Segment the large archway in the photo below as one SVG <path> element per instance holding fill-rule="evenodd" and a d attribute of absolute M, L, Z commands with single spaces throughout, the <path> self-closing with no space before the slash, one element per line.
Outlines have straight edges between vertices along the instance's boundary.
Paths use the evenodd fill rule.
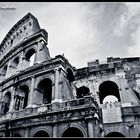
<path fill-rule="evenodd" d="M 125 137 L 122 133 L 118 132 L 112 132 L 108 134 L 104 137 Z"/>
<path fill-rule="evenodd" d="M 34 136 L 32 137 L 50 137 L 48 133 L 45 131 L 41 130 L 41 131 L 36 132 Z"/>
<path fill-rule="evenodd" d="M 116 101 L 120 102 L 120 96 L 118 87 L 116 83 L 111 81 L 106 81 L 102 83 L 101 83 L 99 87 L 99 93 L 100 103 L 102 104 L 105 97 L 106 97 L 110 95 L 111 95 L 115 96 L 118 100 Z"/>
<path fill-rule="evenodd" d="M 35 53 L 36 53 L 34 49 L 33 48 L 31 49 L 27 52 L 25 56 L 27 61 L 29 61 L 29 66 L 33 66 L 35 58 Z"/>
<path fill-rule="evenodd" d="M 29 87 L 27 85 L 23 85 L 19 87 L 17 91 L 17 93 L 15 97 L 15 110 L 25 109 L 27 105 L 28 101 Z"/>
<path fill-rule="evenodd" d="M 51 103 L 52 99 L 52 82 L 49 78 L 45 78 L 47 79 L 43 79 L 42 82 L 41 80 L 37 87 L 38 92 L 38 96 L 40 100 L 43 100 L 38 102 L 45 104 Z"/>
<path fill-rule="evenodd" d="M 70 83 L 74 81 L 74 76 L 72 71 L 69 67 L 67 70 L 67 78 Z"/>
<path fill-rule="evenodd" d="M 83 133 L 77 128 L 73 127 L 68 128 L 67 131 L 66 129 L 62 135 L 62 137 L 84 137 Z"/>
<path fill-rule="evenodd" d="M 77 92 L 76 91 L 77 97 L 78 98 L 82 98 L 87 95 L 89 95 L 90 91 L 89 88 L 85 87 L 86 86 L 82 86 L 76 89 L 78 90 L 76 90 Z"/>

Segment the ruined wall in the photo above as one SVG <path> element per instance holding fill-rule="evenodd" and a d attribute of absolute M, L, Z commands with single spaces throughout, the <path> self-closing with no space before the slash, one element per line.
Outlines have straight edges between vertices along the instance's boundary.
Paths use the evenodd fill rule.
<path fill-rule="evenodd" d="M 140 94 L 140 74 L 139 70 L 140 66 L 140 58 L 112 58 L 114 57 L 107 58 L 107 63 L 101 63 L 97 60 L 88 63 L 88 66 L 80 69 L 71 66 L 67 59 L 63 56 L 59 55 L 54 58 L 50 58 L 49 50 L 47 46 L 48 38 L 48 34 L 45 30 L 41 29 L 37 20 L 33 15 L 29 13 L 16 24 L 13 27 L 8 33 L 0 45 L 0 136 L 5 137 L 9 136 L 11 137 L 15 136 L 19 137 L 32 137 L 40 135 L 48 137 L 59 137 L 68 136 L 69 131 L 73 137 L 77 131 L 78 137 L 102 137 L 116 135 L 128 137 L 139 137 L 139 126 L 140 116 L 139 112 Z M 109 100 L 108 96 L 113 96 L 113 100 Z M 33 58 L 33 62 L 31 64 L 31 58 Z"/>
<path fill-rule="evenodd" d="M 138 137 L 138 131 L 137 129 L 139 125 L 139 114 L 138 117 L 135 112 L 131 115 L 126 111 L 127 114 L 124 115 L 124 112 L 122 112 L 122 108 L 124 110 L 129 107 L 130 109 L 133 108 L 135 109 L 139 105 L 140 101 L 139 90 L 139 69 L 140 63 L 139 58 L 126 58 L 122 59 L 110 58 L 108 60 L 107 58 L 107 63 L 101 64 L 100 64 L 98 60 L 91 62 L 88 63 L 88 67 L 83 68 L 76 71 L 76 79 L 74 83 L 77 88 L 84 85 L 84 86 L 88 87 L 91 92 L 91 95 L 93 95 L 98 103 L 102 111 L 102 117 L 104 133 L 104 137 L 111 133 L 112 136 L 117 134 L 117 135 L 121 134 L 125 136 L 126 137 Z M 109 89 L 113 86 L 111 82 L 115 83 L 117 85 L 120 98 L 120 100 L 119 101 L 111 102 L 112 101 L 102 103 L 101 100 L 107 96 L 110 91 Z M 110 80 L 110 84 L 107 85 L 109 86 L 103 89 L 107 92 L 102 94 L 100 90 L 101 86 L 102 85 Z M 132 123 L 132 128 L 128 126 L 127 122 Z M 118 98 L 117 94 L 109 94 L 114 95 Z M 132 122 L 135 122 L 134 128 Z M 135 118 L 136 115 L 138 119 L 133 119 Z M 124 125 L 125 127 L 122 126 Z"/>

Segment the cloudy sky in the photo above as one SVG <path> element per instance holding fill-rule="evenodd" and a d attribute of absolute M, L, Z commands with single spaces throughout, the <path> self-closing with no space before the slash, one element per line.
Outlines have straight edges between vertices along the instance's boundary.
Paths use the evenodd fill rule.
<path fill-rule="evenodd" d="M 59 54 L 63 54 L 68 59 L 71 64 L 77 68 L 83 67 L 87 66 L 87 62 L 97 59 L 101 61 L 106 61 L 107 57 L 133 57 L 137 56 L 140 57 L 140 3 L 126 3 L 122 2 L 118 3 L 112 2 L 113 3 L 101 2 L 52 2 L 29 2 L 31 3 L 23 2 L 18 2 L 8 3 L 0 2 L 0 41 L 1 42 L 7 33 L 17 21 L 21 19 L 25 15 L 29 12 L 33 14 L 37 18 L 39 22 L 41 27 L 47 30 L 48 34 L 48 47 L 52 58 Z M 6 7 L 11 7 L 13 6 L 17 9 L 13 10 L 5 10 L 1 8 L 2 7 Z"/>

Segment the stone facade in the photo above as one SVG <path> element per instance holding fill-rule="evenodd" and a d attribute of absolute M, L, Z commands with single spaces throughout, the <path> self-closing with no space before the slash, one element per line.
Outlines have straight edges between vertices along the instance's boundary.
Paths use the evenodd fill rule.
<path fill-rule="evenodd" d="M 16 23 L 3 40 L 0 46 L 0 124 L 0 136 L 3 137 L 92 137 L 117 137 L 121 136 L 126 137 L 139 137 L 140 129 L 139 125 L 140 117 L 140 70 L 140 58 L 112 58 L 114 57 L 107 58 L 107 62 L 102 64 L 97 60 L 88 63 L 87 67 L 77 69 L 71 65 L 65 57 L 61 55 L 54 56 L 56 58 L 51 58 L 47 45 L 48 39 L 48 34 L 45 30 L 40 28 L 38 21 L 31 13 L 27 13 L 20 21 Z M 109 96 L 114 97 L 109 101 Z"/>

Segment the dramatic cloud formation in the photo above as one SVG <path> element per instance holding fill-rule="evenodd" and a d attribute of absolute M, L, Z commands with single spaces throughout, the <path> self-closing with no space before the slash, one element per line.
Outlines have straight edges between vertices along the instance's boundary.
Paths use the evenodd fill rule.
<path fill-rule="evenodd" d="M 13 25 L 25 15 L 30 12 L 39 20 L 40 26 L 48 31 L 48 47 L 50 51 L 51 56 L 54 57 L 59 54 L 64 54 L 69 61 L 72 65 L 78 68 L 87 66 L 88 61 L 97 59 L 101 60 L 106 60 L 107 57 L 123 57 L 140 56 L 140 45 L 139 41 L 140 35 L 140 3 L 118 3 L 78 2 L 71 2 L 65 3 L 50 2 L 42 3 L 36 2 L 29 3 L 21 2 L 19 3 L 11 3 L 17 8 L 14 10 L 4 10 L 0 9 L 0 19 L 1 17 L 0 25 L 1 29 L 0 36 L 1 41 Z"/>

